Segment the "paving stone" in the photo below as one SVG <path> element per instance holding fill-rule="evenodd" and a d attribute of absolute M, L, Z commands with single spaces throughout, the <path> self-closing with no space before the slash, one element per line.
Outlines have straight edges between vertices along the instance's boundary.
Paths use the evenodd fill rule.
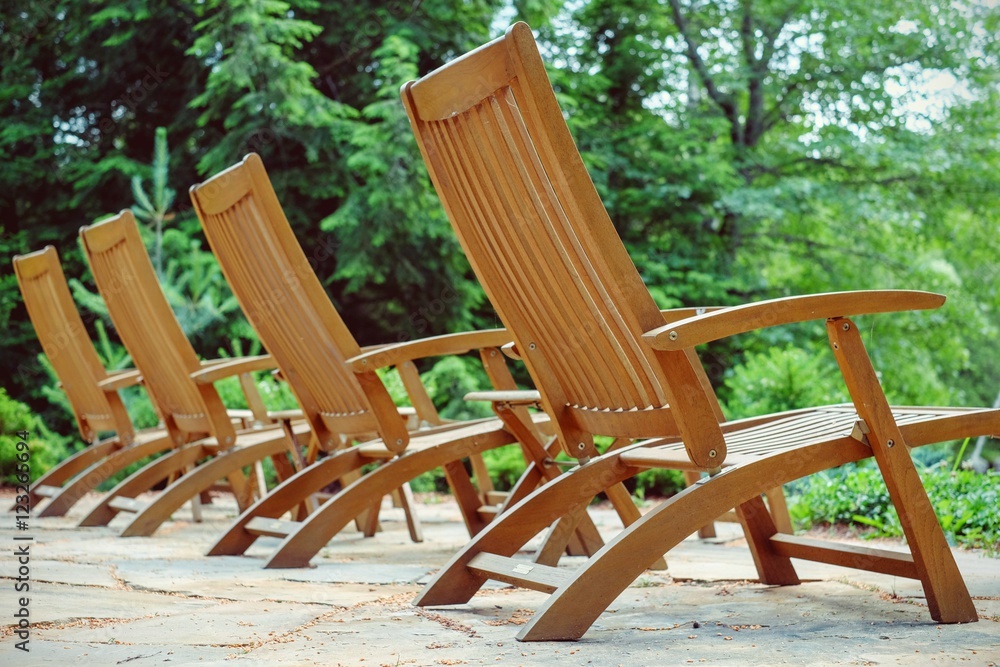
<path fill-rule="evenodd" d="M 209 558 L 203 555 L 236 513 L 231 499 L 205 506 L 205 522 L 195 524 L 184 509 L 150 538 L 117 539 L 124 517 L 107 528 L 76 529 L 87 508 L 76 508 L 66 517 L 32 521 L 31 654 L 16 650 L 9 617 L 0 616 L 0 665 L 218 665 L 634 665 L 725 665 L 1000 664 L 1000 561 L 959 551 L 956 558 L 984 619 L 975 625 L 939 626 L 930 620 L 919 585 L 909 580 L 796 561 L 802 586 L 770 587 L 756 583 L 756 571 L 738 526 L 720 524 L 716 541 L 686 540 L 668 555 L 669 571 L 645 573 L 611 605 L 579 642 L 517 643 L 515 635 L 547 596 L 492 582 L 463 605 L 419 610 L 410 604 L 424 582 L 469 539 L 453 502 L 418 505 L 426 541 L 411 544 L 400 512 L 385 504 L 380 534 L 367 539 L 352 529 L 337 537 L 313 560 L 315 567 L 289 570 L 263 570 L 264 559 L 279 541 L 262 538 L 242 557 Z M 621 529 L 614 512 L 597 508 L 594 521 L 606 537 Z M 12 558 L 0 559 L 0 590 L 11 592 Z M 13 543 L 13 527 L 0 523 L 0 545 Z M 565 566 L 579 565 L 584 559 L 565 558 Z"/>

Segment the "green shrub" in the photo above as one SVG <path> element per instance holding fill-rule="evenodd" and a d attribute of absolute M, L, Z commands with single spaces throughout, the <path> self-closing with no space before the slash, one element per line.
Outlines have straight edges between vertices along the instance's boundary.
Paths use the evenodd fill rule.
<path fill-rule="evenodd" d="M 634 479 L 634 488 L 630 491 L 643 500 L 646 496 L 660 497 L 669 497 L 684 489 L 686 485 L 682 471 L 677 470 L 653 468 L 639 473 Z"/>
<path fill-rule="evenodd" d="M 844 402 L 850 400 L 838 369 L 830 354 L 788 346 L 782 348 L 775 346 L 762 353 L 749 353 L 742 364 L 737 365 L 726 379 L 721 393 L 725 397 L 724 409 L 729 419 L 735 419 L 827 404 Z"/>
<path fill-rule="evenodd" d="M 463 400 L 466 394 L 473 391 L 490 390 L 492 386 L 479 359 L 468 356 L 450 356 L 437 361 L 432 368 L 421 376 L 429 394 L 435 400 L 435 406 L 443 418 L 459 420 L 480 418 L 492 415 L 490 404 L 483 402 L 471 402 Z"/>
<path fill-rule="evenodd" d="M 903 535 L 898 517 L 891 503 L 879 470 L 870 461 L 859 464 L 849 464 L 836 469 L 820 473 L 786 486 L 789 496 L 789 509 L 797 527 L 807 529 L 813 526 L 838 524 L 850 526 L 862 537 L 898 537 Z M 970 470 L 952 471 L 944 466 L 921 470 L 920 475 L 949 543 L 997 552 L 1000 548 L 1000 474 L 992 471 L 982 475 Z"/>
<path fill-rule="evenodd" d="M 33 415 L 27 406 L 9 397 L 5 388 L 0 388 L 0 480 L 10 484 L 18 484 L 17 471 L 19 451 L 18 446 L 23 436 L 28 445 L 30 477 L 32 482 L 58 462 L 69 454 L 67 446 L 68 439 L 54 434 L 47 428 L 37 416 Z"/>

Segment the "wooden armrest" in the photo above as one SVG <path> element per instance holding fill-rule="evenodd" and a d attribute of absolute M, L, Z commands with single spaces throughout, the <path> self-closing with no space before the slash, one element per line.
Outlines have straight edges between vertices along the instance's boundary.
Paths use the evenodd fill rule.
<path fill-rule="evenodd" d="M 464 400 L 469 401 L 482 401 L 494 403 L 501 403 L 513 406 L 519 405 L 541 407 L 541 396 L 539 392 L 535 390 L 497 390 L 495 391 L 483 391 L 469 392 L 464 396 Z"/>
<path fill-rule="evenodd" d="M 460 354 L 476 349 L 491 347 L 499 347 L 511 341 L 506 329 L 489 330 L 442 335 L 418 340 L 386 345 L 378 349 L 367 352 L 347 360 L 355 372 L 371 371 L 380 368 L 397 365 L 404 362 L 428 357 L 445 356 Z"/>
<path fill-rule="evenodd" d="M 872 290 L 805 295 L 768 300 L 721 309 L 677 321 L 644 333 L 643 338 L 656 350 L 680 350 L 741 333 L 774 326 L 811 320 L 890 312 L 939 308 L 945 302 L 946 296 L 929 292 L 905 290 Z"/>
<path fill-rule="evenodd" d="M 143 380 L 140 372 L 136 369 L 113 371 L 108 372 L 108 377 L 98 382 L 98 386 L 105 392 L 115 391 L 139 384 Z"/>
<path fill-rule="evenodd" d="M 706 313 L 724 309 L 725 307 L 715 306 L 717 307 L 688 307 L 668 309 L 661 309 L 661 313 L 666 323 L 670 323 L 696 316 L 702 315 Z"/>
<path fill-rule="evenodd" d="M 304 413 L 301 409 L 289 409 L 285 410 L 267 411 L 267 417 L 272 420 L 277 421 L 288 421 L 304 419 L 305 418 Z"/>
<path fill-rule="evenodd" d="M 275 364 L 270 355 L 262 355 L 258 356 L 229 359 L 211 364 L 206 367 L 192 373 L 190 377 L 198 384 L 211 384 L 225 378 L 248 372 L 268 370 L 275 368 Z"/>

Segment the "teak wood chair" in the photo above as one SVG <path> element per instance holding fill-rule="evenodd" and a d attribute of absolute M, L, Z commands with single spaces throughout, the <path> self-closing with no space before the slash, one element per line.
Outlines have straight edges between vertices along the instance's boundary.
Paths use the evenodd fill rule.
<path fill-rule="evenodd" d="M 47 245 L 43 250 L 15 257 L 13 263 L 20 290 L 39 341 L 68 399 L 81 436 L 88 446 L 63 460 L 44 474 L 30 486 L 29 497 L 30 505 L 38 517 L 63 516 L 79 499 L 115 474 L 136 462 L 171 448 L 174 443 L 164 428 L 135 429 L 117 391 L 141 382 L 137 370 L 109 371 L 101 363 L 72 298 L 55 248 Z M 102 439 L 101 433 L 112 434 Z"/>
<path fill-rule="evenodd" d="M 332 453 L 282 483 L 239 517 L 209 553 L 213 555 L 242 554 L 261 534 L 284 538 L 265 566 L 270 567 L 302 567 L 356 515 L 421 473 L 441 466 L 458 502 L 469 533 L 477 534 L 498 510 L 499 495 L 492 492 L 481 452 L 518 442 L 531 466 L 507 501 L 517 500 L 541 480 L 555 475 L 542 440 L 547 421 L 544 415 L 530 416 L 524 407 L 500 409 L 501 418 L 449 423 L 440 418 L 416 371 L 415 360 L 477 350 L 496 389 L 517 390 L 498 347 L 510 341 L 504 329 L 446 335 L 388 345 L 367 352 L 360 347 L 323 290 L 287 220 L 258 155 L 250 154 L 239 164 L 190 189 L 192 201 L 213 251 L 244 312 L 291 387 L 321 448 Z M 594 525 L 582 515 L 564 535 L 560 533 L 538 557 L 551 563 L 566 544 L 581 553 L 593 553 L 602 543 Z M 381 463 L 379 467 L 352 482 L 302 521 L 287 521 L 280 518 L 321 488 L 368 463 Z M 376 369 L 396 367 L 423 428 L 407 430 Z M 461 461 L 470 458 L 479 488 L 475 486 Z"/>
<path fill-rule="evenodd" d="M 1000 410 L 889 407 L 856 327 L 848 316 L 940 307 L 945 297 L 917 291 L 872 291 L 791 297 L 721 309 L 665 324 L 615 231 L 568 131 L 528 25 L 517 23 L 506 35 L 403 87 L 402 96 L 430 176 L 477 275 L 520 350 L 567 450 L 582 460 L 580 466 L 535 491 L 481 532 L 438 573 L 416 602 L 421 605 L 462 604 L 491 577 L 552 594 L 517 635 L 520 640 L 566 640 L 580 638 L 603 611 L 654 560 L 721 512 L 735 506 L 763 583 L 798 584 L 790 558 L 804 558 L 921 580 L 932 618 L 941 623 L 976 621 L 975 608 L 908 453 L 910 447 L 1000 431 Z M 853 403 L 726 423 L 694 350 L 697 345 L 738 333 L 810 319 L 826 320 L 829 340 Z M 822 470 L 874 456 L 901 521 L 910 552 L 905 554 L 778 533 L 760 498 L 765 490 Z M 616 536 L 577 571 L 530 564 L 511 558 L 524 542 L 563 513 L 590 501 L 596 493 L 645 469 L 662 467 L 705 471 L 709 476 L 653 509 Z M 594 433 L 640 437 L 679 434 L 597 456 L 592 439 Z"/>
<path fill-rule="evenodd" d="M 237 429 L 213 384 L 225 378 L 275 368 L 268 355 L 222 360 L 216 363 L 201 363 L 182 331 L 156 279 L 155 273 L 130 210 L 112 218 L 79 231 L 96 282 L 119 336 L 134 361 L 176 450 L 147 464 L 110 491 L 82 521 L 81 526 L 106 525 L 122 510 L 136 514 L 120 534 L 124 536 L 150 535 L 190 498 L 195 503 L 220 480 L 226 480 L 241 509 L 249 506 L 263 491 L 263 479 L 253 466 L 270 457 L 280 479 L 293 474 L 299 455 L 299 438 L 309 433 L 305 423 L 283 419 L 251 429 Z M 165 480 L 171 483 L 151 502 L 145 505 L 135 497 Z M 272 420 L 257 407 L 258 417 L 267 422 Z"/>

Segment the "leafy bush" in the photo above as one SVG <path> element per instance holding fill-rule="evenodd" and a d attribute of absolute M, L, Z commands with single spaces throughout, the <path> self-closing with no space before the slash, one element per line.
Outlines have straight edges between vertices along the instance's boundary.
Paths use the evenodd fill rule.
<path fill-rule="evenodd" d="M 788 410 L 842 402 L 849 400 L 838 369 L 831 356 L 789 345 L 784 347 L 772 347 L 765 352 L 748 354 L 743 363 L 734 368 L 731 374 L 725 381 L 722 393 L 726 398 L 724 408 L 730 420 Z"/>
<path fill-rule="evenodd" d="M 463 399 L 468 392 L 493 389 L 479 359 L 468 356 L 450 356 L 437 361 L 430 370 L 421 375 L 429 395 L 435 400 L 435 406 L 443 418 L 460 420 L 480 418 L 492 415 L 490 404 L 483 402 L 470 402 Z"/>
<path fill-rule="evenodd" d="M 27 406 L 9 397 L 6 389 L 0 387 L 0 480 L 12 484 L 16 484 L 17 457 L 18 453 L 17 444 L 22 440 L 17 434 L 26 432 L 30 458 L 30 475 L 32 482 L 63 458 L 68 456 L 67 439 L 53 434 L 37 416 L 33 415 Z"/>
<path fill-rule="evenodd" d="M 639 473 L 634 479 L 634 488 L 629 490 L 643 500 L 646 496 L 669 497 L 684 489 L 686 485 L 682 472 L 678 470 L 653 468 Z M 627 488 L 632 483 L 626 483 Z"/>
<path fill-rule="evenodd" d="M 789 496 L 789 509 L 797 527 L 807 529 L 815 525 L 843 524 L 851 527 L 864 537 L 902 537 L 902 529 L 879 471 L 870 461 L 858 464 L 849 464 L 836 469 L 820 473 L 786 486 Z M 996 552 L 1000 545 L 1000 475 L 992 471 L 982 475 L 969 470 L 952 471 L 944 466 L 921 470 L 921 477 L 932 504 L 950 543 Z"/>
<path fill-rule="evenodd" d="M 521 475 L 525 469 L 525 461 L 521 448 L 516 444 L 515 444 L 484 452 L 483 457 L 492 478 L 495 489 L 504 491 L 510 490 Z"/>

